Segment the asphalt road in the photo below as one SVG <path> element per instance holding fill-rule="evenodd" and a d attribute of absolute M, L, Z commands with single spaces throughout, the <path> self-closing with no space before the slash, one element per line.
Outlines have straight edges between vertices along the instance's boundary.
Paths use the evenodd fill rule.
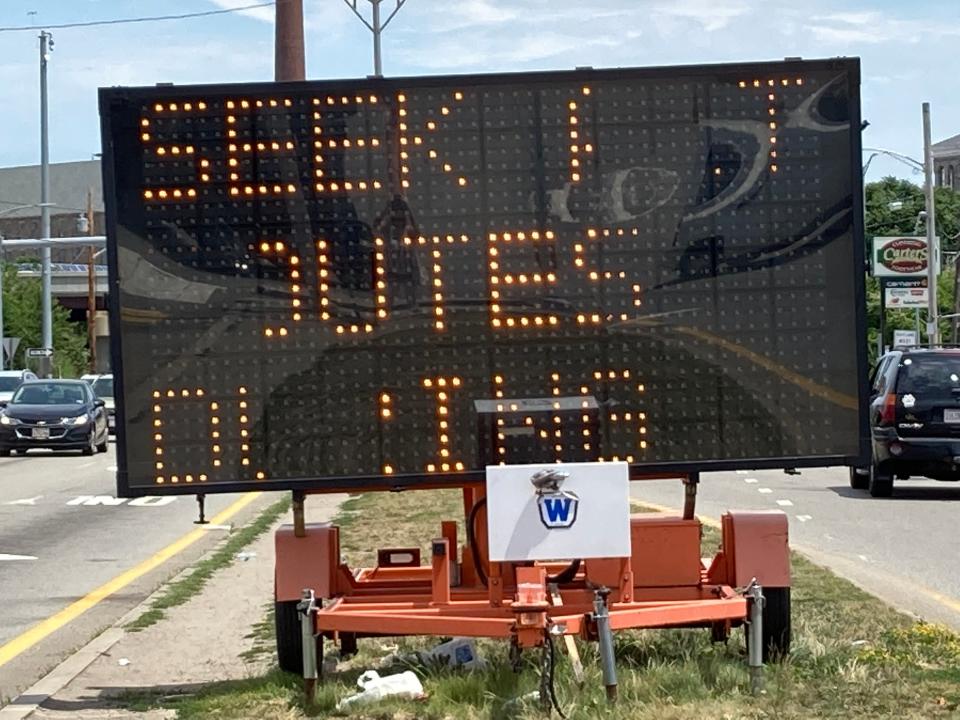
<path fill-rule="evenodd" d="M 895 606 L 929 621 L 946 623 L 960 630 L 960 575 L 957 571 L 957 513 L 960 508 L 960 484 L 917 479 L 895 482 L 893 499 L 872 499 L 867 492 L 850 489 L 847 468 L 809 469 L 793 476 L 776 471 L 710 473 L 702 475 L 698 495 L 697 514 L 703 517 L 718 519 L 726 509 L 778 509 L 788 513 L 792 546 L 817 562 L 828 567 Z M 683 492 L 680 480 L 633 482 L 631 493 L 637 499 L 672 508 L 682 508 Z"/>
<path fill-rule="evenodd" d="M 208 527 L 199 540 L 91 607 L 27 649 L 23 634 L 81 600 L 97 600 L 87 595 L 153 557 L 162 550 L 196 528 L 197 505 L 193 497 L 114 499 L 115 454 L 112 443 L 108 453 L 91 457 L 36 452 L 0 460 L 0 678 L 0 705 L 14 696 L 79 647 L 135 607 L 169 577 L 188 564 L 223 536 L 228 527 Z M 266 494 L 258 496 L 228 521 L 234 524 L 242 523 L 275 498 Z M 207 518 L 238 501 L 239 495 L 214 495 L 207 498 Z M 61 613 L 55 625 L 65 618 Z"/>

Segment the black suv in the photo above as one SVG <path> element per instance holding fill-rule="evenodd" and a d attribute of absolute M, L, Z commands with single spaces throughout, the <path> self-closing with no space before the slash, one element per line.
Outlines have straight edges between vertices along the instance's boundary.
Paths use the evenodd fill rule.
<path fill-rule="evenodd" d="M 894 478 L 902 480 L 914 476 L 923 476 L 937 480 L 960 481 L 960 349 L 928 348 L 893 350 L 881 357 L 872 375 L 869 411 L 872 439 L 872 462 L 870 468 L 850 468 L 850 485 L 855 489 L 867 489 L 874 498 L 891 496 Z"/>

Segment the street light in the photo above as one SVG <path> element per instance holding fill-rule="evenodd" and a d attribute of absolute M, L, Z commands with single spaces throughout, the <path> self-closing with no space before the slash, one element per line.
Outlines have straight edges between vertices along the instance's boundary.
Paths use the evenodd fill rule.
<path fill-rule="evenodd" d="M 366 20 L 357 7 L 357 0 L 343 0 L 346 4 L 360 20 L 372 32 L 374 44 L 374 77 L 382 78 L 382 67 L 381 36 L 383 31 L 407 0 L 396 0 L 396 6 L 385 20 L 381 20 L 380 7 L 383 0 L 368 0 L 372 7 L 372 14 L 371 23 Z"/>

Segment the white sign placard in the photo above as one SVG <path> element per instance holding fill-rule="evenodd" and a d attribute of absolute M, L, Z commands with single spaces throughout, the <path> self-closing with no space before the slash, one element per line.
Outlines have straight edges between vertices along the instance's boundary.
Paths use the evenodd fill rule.
<path fill-rule="evenodd" d="M 893 348 L 904 347 L 910 347 L 917 346 L 919 343 L 918 333 L 913 330 L 893 330 Z"/>
<path fill-rule="evenodd" d="M 926 278 L 913 278 L 911 279 L 894 279 L 885 281 L 884 296 L 885 307 L 889 309 L 912 308 L 927 308 L 929 296 Z"/>
<path fill-rule="evenodd" d="M 628 464 L 620 462 L 491 466 L 487 468 L 486 475 L 489 557 L 491 561 L 568 560 L 587 558 L 626 557 L 631 554 Z"/>

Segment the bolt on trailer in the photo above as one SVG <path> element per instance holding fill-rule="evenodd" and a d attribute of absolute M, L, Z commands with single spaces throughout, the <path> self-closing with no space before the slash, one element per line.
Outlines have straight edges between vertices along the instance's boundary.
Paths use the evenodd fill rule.
<path fill-rule="evenodd" d="M 276 533 L 277 642 L 281 667 L 315 676 L 324 638 L 348 650 L 369 634 L 503 637 L 516 650 L 550 647 L 556 636 L 600 641 L 607 689 L 617 686 L 611 633 L 628 628 L 703 626 L 722 639 L 737 625 L 752 627 L 750 663 L 790 650 L 790 574 L 785 514 L 725 513 L 722 548 L 703 562 L 694 500 L 702 471 L 859 464 L 868 452 L 864 408 L 866 369 L 858 60 L 834 59 L 750 64 L 292 83 L 107 89 L 101 90 L 118 440 L 118 488 L 121 496 L 191 494 L 211 493 L 261 489 L 293 492 L 293 523 Z M 308 493 L 462 489 L 464 539 L 451 519 L 429 540 L 429 558 L 417 548 L 384 548 L 375 568 L 350 569 L 340 556 L 338 527 L 305 523 L 303 501 Z M 630 515 L 629 482 L 680 477 L 685 487 L 683 513 Z"/>

